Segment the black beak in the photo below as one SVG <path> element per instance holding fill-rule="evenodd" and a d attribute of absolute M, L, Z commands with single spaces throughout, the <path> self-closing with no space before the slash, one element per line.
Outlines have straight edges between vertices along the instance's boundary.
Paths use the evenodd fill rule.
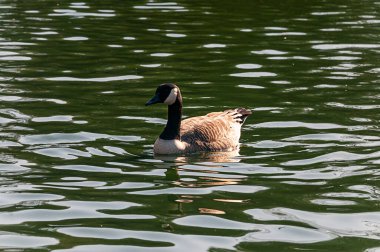
<path fill-rule="evenodd" d="M 145 103 L 146 107 L 147 106 L 161 102 L 160 101 L 160 99 L 157 93 L 155 96 L 150 99 L 150 100 Z"/>

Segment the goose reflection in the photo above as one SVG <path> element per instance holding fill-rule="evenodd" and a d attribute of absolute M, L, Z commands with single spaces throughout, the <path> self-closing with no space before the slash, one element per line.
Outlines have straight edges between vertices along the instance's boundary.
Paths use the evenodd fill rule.
<path fill-rule="evenodd" d="M 166 169 L 165 176 L 166 180 L 171 181 L 173 185 L 186 188 L 196 188 L 212 186 L 234 185 L 239 183 L 243 178 L 235 178 L 219 176 L 212 176 L 219 173 L 217 169 L 229 163 L 237 163 L 241 161 L 238 150 L 235 151 L 227 152 L 212 152 L 198 153 L 197 155 L 183 156 L 154 155 L 154 158 L 165 162 L 159 166 Z M 192 175 L 198 176 L 198 179 L 191 179 L 181 178 L 180 172 L 185 173 L 192 173 Z M 188 165 L 196 165 L 197 169 L 190 168 L 185 167 Z M 210 177 L 206 175 L 210 173 Z"/>
<path fill-rule="evenodd" d="M 183 164 L 187 164 L 197 162 L 203 162 L 226 163 L 237 163 L 241 161 L 241 157 L 239 154 L 239 149 L 237 150 L 226 152 L 207 152 L 199 153 L 191 155 L 184 156 L 176 155 L 161 155 L 155 154 L 154 157 L 155 159 L 160 160 L 166 162 L 174 162 L 174 163 L 179 165 Z"/>
<path fill-rule="evenodd" d="M 183 194 L 171 194 L 167 195 L 167 212 L 172 216 L 178 217 L 183 215 L 190 210 L 194 211 L 194 206 L 198 206 L 198 212 L 205 214 L 226 214 L 223 210 L 219 209 L 217 202 L 222 202 L 243 203 L 243 201 L 238 199 L 220 199 L 219 197 L 205 203 L 201 203 L 203 198 L 202 194 L 198 194 L 197 190 L 204 188 L 210 188 L 228 186 L 241 184 L 245 177 L 237 176 L 233 176 L 221 173 L 218 169 L 231 164 L 240 162 L 243 158 L 239 156 L 239 150 L 229 152 L 212 152 L 193 154 L 194 155 L 180 156 L 155 155 L 154 158 L 164 162 L 155 165 L 165 169 L 165 179 L 170 185 L 170 187 L 174 187 L 180 190 L 186 189 L 195 190 L 193 195 L 191 192 Z M 170 221 L 162 225 L 163 230 L 169 232 L 173 231 L 173 227 L 170 225 Z"/>

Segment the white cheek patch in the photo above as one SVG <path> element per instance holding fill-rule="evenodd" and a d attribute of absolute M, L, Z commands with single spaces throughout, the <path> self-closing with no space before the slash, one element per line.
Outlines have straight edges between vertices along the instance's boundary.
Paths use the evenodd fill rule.
<path fill-rule="evenodd" d="M 176 101 L 178 93 L 178 89 L 177 88 L 173 88 L 170 93 L 168 97 L 165 99 L 164 104 L 171 105 Z"/>

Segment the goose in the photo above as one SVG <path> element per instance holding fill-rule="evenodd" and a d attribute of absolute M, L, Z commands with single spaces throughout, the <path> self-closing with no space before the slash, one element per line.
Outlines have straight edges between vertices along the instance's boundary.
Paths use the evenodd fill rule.
<path fill-rule="evenodd" d="M 172 154 L 182 154 L 198 152 L 206 152 L 233 151 L 238 150 L 241 131 L 241 127 L 247 117 L 253 113 L 249 109 L 241 108 L 231 109 L 220 112 L 214 112 L 201 116 L 193 117 L 182 120 L 182 96 L 178 86 L 171 83 L 166 83 L 158 86 L 154 95 L 145 105 L 147 106 L 158 103 L 163 103 L 168 105 L 168 118 L 167 123 L 163 131 L 155 141 L 153 150 L 155 154 L 161 155 Z"/>

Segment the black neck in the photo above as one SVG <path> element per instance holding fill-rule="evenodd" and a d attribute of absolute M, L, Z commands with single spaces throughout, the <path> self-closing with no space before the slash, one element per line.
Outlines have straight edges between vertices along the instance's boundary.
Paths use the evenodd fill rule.
<path fill-rule="evenodd" d="M 159 139 L 169 140 L 180 139 L 180 131 L 182 112 L 182 98 L 180 92 L 178 92 L 177 98 L 175 102 L 171 105 L 168 106 L 168 118 L 167 123 L 164 129 L 164 130 L 159 137 L 161 138 Z"/>

